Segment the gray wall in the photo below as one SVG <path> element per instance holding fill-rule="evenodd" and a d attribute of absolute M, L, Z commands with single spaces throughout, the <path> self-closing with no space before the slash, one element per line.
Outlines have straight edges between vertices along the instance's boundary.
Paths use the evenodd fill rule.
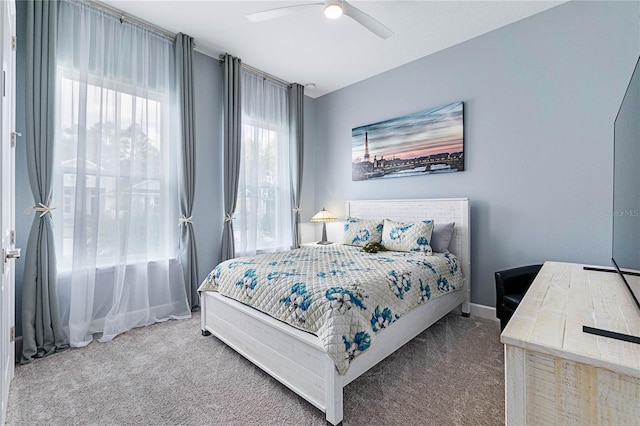
<path fill-rule="evenodd" d="M 344 202 L 350 199 L 370 199 L 468 197 L 471 202 L 472 302 L 495 307 L 494 271 L 549 260 L 607 264 L 611 255 L 611 235 L 612 175 L 613 122 L 640 51 L 639 2 L 573 1 L 469 41 L 316 99 L 315 179 L 306 179 L 304 191 L 315 190 L 315 205 L 304 205 L 305 212 L 323 207 L 344 218 Z M 351 128 L 449 103 L 465 101 L 465 171 L 460 173 L 351 182 Z"/>
<path fill-rule="evenodd" d="M 322 168 L 316 166 L 317 161 L 316 152 L 318 143 L 316 139 L 316 101 L 305 96 L 304 109 L 304 129 L 303 178 L 300 204 L 302 209 L 300 216 L 300 221 L 301 241 L 304 242 L 315 240 L 315 226 L 309 222 L 310 218 L 317 212 L 314 210 L 315 202 L 315 187 L 314 182 L 317 178 L 321 178 Z M 320 177 L 315 174 L 320 173 Z"/>
<path fill-rule="evenodd" d="M 194 51 L 194 76 L 196 143 L 196 187 L 193 214 L 194 226 L 198 251 L 198 260 L 200 280 L 202 280 L 219 261 L 223 217 L 222 194 L 222 162 L 220 153 L 222 152 L 222 69 L 216 60 Z M 23 211 L 34 203 L 29 184 L 26 168 L 26 150 L 23 138 L 16 144 L 16 247 L 26 248 L 28 235 L 34 215 L 24 216 Z M 17 85 L 16 130 L 24 134 L 25 130 L 25 71 L 25 54 L 24 45 L 25 35 L 26 3 L 18 1 L 16 14 L 18 43 L 17 50 Z M 24 259 L 19 259 L 16 264 L 16 335 L 21 336 L 21 303 Z"/>
<path fill-rule="evenodd" d="M 222 155 L 222 96 L 223 70 L 218 60 L 194 51 L 194 75 L 196 142 L 196 186 L 194 202 L 193 218 L 198 254 L 199 281 L 203 280 L 210 271 L 216 266 L 220 259 L 220 250 L 223 222 Z"/>

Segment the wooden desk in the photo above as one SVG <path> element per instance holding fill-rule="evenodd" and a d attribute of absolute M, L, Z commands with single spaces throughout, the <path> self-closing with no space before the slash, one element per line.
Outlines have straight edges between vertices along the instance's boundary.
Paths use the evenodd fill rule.
<path fill-rule="evenodd" d="M 589 425 L 593 424 L 640 425 L 640 345 L 585 333 L 581 330 L 584 325 L 607 329 L 616 332 L 640 336 L 640 314 L 617 274 L 604 272 L 584 271 L 582 265 L 552 262 L 546 262 L 502 334 L 501 341 L 505 346 L 505 373 L 506 425 L 545 425 L 566 424 Z M 631 277 L 630 286 L 640 286 L 639 277 Z"/>

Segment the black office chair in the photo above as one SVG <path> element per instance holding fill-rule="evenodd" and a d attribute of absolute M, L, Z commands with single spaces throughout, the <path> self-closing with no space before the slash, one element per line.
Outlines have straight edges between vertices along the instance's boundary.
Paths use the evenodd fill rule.
<path fill-rule="evenodd" d="M 495 273 L 496 293 L 496 315 L 500 320 L 501 330 L 503 330 L 538 273 L 543 265 L 530 265 L 497 272 Z"/>

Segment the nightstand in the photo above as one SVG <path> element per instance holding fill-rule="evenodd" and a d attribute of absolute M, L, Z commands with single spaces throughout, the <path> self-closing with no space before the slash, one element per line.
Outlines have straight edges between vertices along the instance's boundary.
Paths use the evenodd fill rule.
<path fill-rule="evenodd" d="M 335 245 L 335 243 L 330 244 L 326 245 L 317 244 L 317 242 L 308 242 L 304 243 L 301 243 L 301 247 L 317 247 L 315 248 L 324 247 Z"/>

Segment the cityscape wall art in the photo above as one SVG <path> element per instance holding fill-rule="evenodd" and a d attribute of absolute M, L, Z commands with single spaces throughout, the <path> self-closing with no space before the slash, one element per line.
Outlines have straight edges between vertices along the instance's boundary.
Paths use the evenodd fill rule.
<path fill-rule="evenodd" d="M 464 102 L 458 102 L 447 105 L 359 127 L 352 129 L 352 181 L 381 178 L 402 177 L 464 171 Z"/>

